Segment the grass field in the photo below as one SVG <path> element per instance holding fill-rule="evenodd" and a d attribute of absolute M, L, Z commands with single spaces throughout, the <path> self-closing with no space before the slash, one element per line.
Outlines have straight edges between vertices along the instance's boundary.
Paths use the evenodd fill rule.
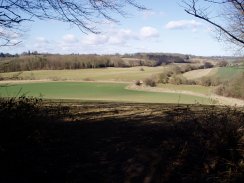
<path fill-rule="evenodd" d="M 199 85 L 185 85 L 181 84 L 183 85 L 166 84 L 161 84 L 156 87 L 164 88 L 174 91 L 178 92 L 183 91 L 187 91 L 201 94 L 208 95 L 212 93 L 212 89 L 213 89 L 212 87 L 208 87 Z"/>
<path fill-rule="evenodd" d="M 0 96 L 5 97 L 20 95 L 24 94 L 28 96 L 32 96 L 36 97 L 41 96 L 47 99 L 71 99 L 89 101 L 93 100 L 98 101 L 106 101 L 127 102 L 166 103 L 171 103 L 192 104 L 196 103 L 207 104 L 211 104 L 210 98 L 204 97 L 193 96 L 185 94 L 169 93 L 162 93 L 139 91 L 129 90 L 125 89 L 126 84 L 112 83 L 101 83 L 63 82 L 48 82 L 44 83 L 36 83 L 16 84 L 6 87 L 0 87 Z"/>
<path fill-rule="evenodd" d="M 45 70 L 29 71 L 25 71 L 20 74 L 20 76 L 24 79 L 34 79 L 38 80 L 42 79 L 61 80 L 92 80 L 99 81 L 103 80 L 110 81 L 120 81 L 131 82 L 131 81 L 144 79 L 151 76 L 151 75 L 155 75 L 163 72 L 163 71 L 165 67 L 130 67 L 132 68 L 110 68 L 94 69 L 90 69 L 68 70 Z M 1 73 L 0 75 L 3 77 L 11 77 L 15 75 L 20 72 L 11 72 L 9 73 Z M 139 69 L 144 68 L 144 72 Z"/>
<path fill-rule="evenodd" d="M 223 67 L 219 68 L 214 76 L 217 77 L 218 77 L 222 80 L 227 80 L 231 79 L 239 74 L 244 72 L 244 66 L 241 66 L 237 67 Z"/>

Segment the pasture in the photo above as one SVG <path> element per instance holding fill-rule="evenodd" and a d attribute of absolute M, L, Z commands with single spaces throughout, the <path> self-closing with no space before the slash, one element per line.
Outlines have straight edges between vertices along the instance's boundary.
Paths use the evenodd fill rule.
<path fill-rule="evenodd" d="M 233 67 L 223 67 L 219 68 L 214 76 L 220 78 L 222 80 L 229 80 L 240 74 L 244 72 L 244 66 L 237 66 Z"/>
<path fill-rule="evenodd" d="M 69 99 L 87 101 L 106 101 L 121 102 L 160 103 L 168 103 L 193 104 L 198 103 L 207 105 L 214 102 L 207 97 L 194 96 L 186 94 L 182 94 L 165 92 L 160 93 L 156 92 L 138 91 L 125 89 L 128 84 L 118 83 L 106 83 L 84 82 L 45 82 L 43 83 L 35 83 L 15 84 L 7 86 L 2 85 L 0 89 L 0 93 L 1 97 L 10 97 L 24 95 L 37 97 L 41 96 L 45 99 Z"/>

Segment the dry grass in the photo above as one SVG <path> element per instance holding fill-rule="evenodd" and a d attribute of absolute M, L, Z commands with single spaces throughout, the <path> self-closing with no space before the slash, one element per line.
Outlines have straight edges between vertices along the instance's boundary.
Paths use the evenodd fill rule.
<path fill-rule="evenodd" d="M 217 72 L 218 68 L 211 68 L 207 69 L 200 69 L 187 72 L 182 75 L 187 79 L 191 80 L 196 79 L 198 79 L 205 76 L 209 76 L 213 75 Z"/>

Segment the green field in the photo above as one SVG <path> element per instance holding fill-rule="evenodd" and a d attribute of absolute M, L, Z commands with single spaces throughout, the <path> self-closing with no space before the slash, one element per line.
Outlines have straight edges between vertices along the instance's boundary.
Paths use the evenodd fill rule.
<path fill-rule="evenodd" d="M 223 67 L 219 68 L 214 76 L 217 77 L 218 77 L 222 80 L 227 80 L 231 79 L 239 74 L 243 73 L 244 71 L 244 67 L 242 66 L 238 66 L 240 67 Z"/>
<path fill-rule="evenodd" d="M 19 72 L 1 73 L 0 75 L 3 77 L 10 77 L 10 78 L 19 73 L 22 73 L 18 76 L 23 79 L 27 79 L 38 80 L 42 79 L 59 80 L 90 80 L 99 81 L 103 80 L 110 81 L 114 81 L 131 82 L 135 80 L 142 80 L 153 75 L 155 75 L 163 72 L 165 67 L 132 67 L 130 68 L 111 68 L 89 69 L 67 70 L 43 70 L 29 71 Z M 144 72 L 139 69 L 144 68 Z"/>
<path fill-rule="evenodd" d="M 207 95 L 211 94 L 212 92 L 213 87 L 209 87 L 198 85 L 185 85 L 181 84 L 183 85 L 166 84 L 161 84 L 156 87 L 168 89 L 176 92 L 185 91 Z"/>
<path fill-rule="evenodd" d="M 171 103 L 192 104 L 196 103 L 207 104 L 211 104 L 210 99 L 206 97 L 202 97 L 187 95 L 185 94 L 167 93 L 150 92 L 129 90 L 125 89 L 126 84 L 112 83 L 95 83 L 73 82 L 46 82 L 44 83 L 36 83 L 20 84 L 16 84 L 9 86 L 0 88 L 0 93 L 1 97 L 8 97 L 20 95 L 24 94 L 28 96 L 32 96 L 36 97 L 41 96 L 46 99 L 70 99 L 86 101 L 106 101 L 127 102 L 166 103 Z"/>

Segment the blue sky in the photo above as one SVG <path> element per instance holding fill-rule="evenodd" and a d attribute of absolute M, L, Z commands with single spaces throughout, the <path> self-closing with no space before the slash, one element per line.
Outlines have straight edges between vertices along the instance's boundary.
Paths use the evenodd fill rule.
<path fill-rule="evenodd" d="M 150 10 L 144 11 L 137 11 L 133 8 L 129 7 L 125 10 L 129 13 L 126 17 L 114 16 L 120 23 L 102 23 L 96 26 L 102 32 L 99 34 L 94 34 L 90 33 L 86 34 L 82 33 L 78 28 L 67 23 L 63 23 L 55 21 L 38 21 L 26 23 L 25 27 L 26 31 L 22 39 L 22 43 L 14 47 L 8 48 L 3 48 L 2 52 L 21 53 L 28 50 L 33 51 L 55 53 L 65 54 L 76 53 L 85 54 L 94 53 L 101 54 L 150 52 L 180 53 L 206 56 L 219 55 L 231 55 L 232 53 L 226 49 L 222 44 L 218 42 L 213 31 L 211 26 L 185 13 L 183 8 L 179 4 L 178 0 L 143 0 L 138 1 Z"/>

